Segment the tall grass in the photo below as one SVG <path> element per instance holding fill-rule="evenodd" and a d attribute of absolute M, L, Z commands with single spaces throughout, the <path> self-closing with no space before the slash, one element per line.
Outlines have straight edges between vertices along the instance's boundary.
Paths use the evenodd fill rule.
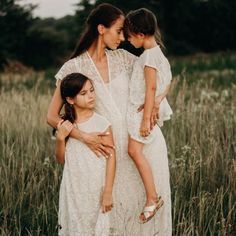
<path fill-rule="evenodd" d="M 6 75 L 1 78 L 3 83 L 10 83 L 15 85 L 11 90 L 1 87 L 1 100 L 0 104 L 1 108 L 0 117 L 1 122 L 0 127 L 1 132 L 0 141 L 0 181 L 1 185 L 0 194 L 0 235 L 55 235 L 56 233 L 58 188 L 60 179 L 60 173 L 53 157 L 53 143 L 50 138 L 50 130 L 46 124 L 46 112 L 51 95 L 50 91 L 40 92 L 43 81 L 42 76 L 32 75 L 29 79 L 30 82 L 25 84 L 24 79 L 22 82 L 10 75 Z M 36 85 L 29 89 L 31 83 Z"/>
<path fill-rule="evenodd" d="M 217 235 L 221 236 L 236 235 L 235 223 L 236 219 L 236 163 L 235 154 L 236 144 L 235 140 L 236 122 L 236 86 L 235 82 L 236 70 L 226 65 L 222 68 L 215 66 L 206 70 L 197 69 L 188 73 L 188 68 L 183 67 L 181 71 L 175 74 L 171 91 L 168 97 L 174 111 L 171 121 L 167 122 L 163 128 L 169 151 L 169 160 L 171 175 L 173 226 L 173 235 L 184 236 L 190 235 L 194 236 Z M 61 167 L 56 164 L 53 153 L 54 143 L 50 138 L 51 130 L 46 124 L 46 112 L 52 93 L 51 82 L 45 79 L 45 75 L 32 73 L 23 76 L 7 74 L 0 75 L 1 94 L 0 105 L 0 205 L 0 235 L 57 235 L 57 216 L 59 187 L 61 175 Z M 211 58 L 206 58 L 205 63 L 211 65 Z M 191 61 L 187 62 L 191 67 Z"/>
<path fill-rule="evenodd" d="M 174 86 L 175 90 L 171 93 L 172 99 L 172 105 L 175 109 L 175 114 L 171 122 L 164 129 L 165 136 L 169 147 L 169 153 L 171 172 L 171 180 L 173 205 L 174 235 L 235 235 L 236 231 L 233 225 L 236 221 L 235 215 L 236 209 L 236 164 L 235 153 L 236 145 L 235 141 L 236 121 L 235 113 L 236 111 L 235 101 L 236 97 L 236 85 L 223 89 L 213 89 L 213 81 L 201 80 L 189 86 L 185 80 L 181 81 L 176 80 Z"/>

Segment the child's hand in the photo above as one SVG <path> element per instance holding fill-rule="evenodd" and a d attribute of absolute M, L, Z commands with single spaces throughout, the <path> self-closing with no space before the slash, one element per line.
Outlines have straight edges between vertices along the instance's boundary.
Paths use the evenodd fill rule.
<path fill-rule="evenodd" d="M 155 125 L 156 125 L 159 118 L 159 106 L 158 108 L 154 106 L 152 111 L 150 120 L 151 124 L 151 131 Z"/>
<path fill-rule="evenodd" d="M 73 128 L 73 124 L 70 121 L 66 120 L 67 121 L 62 120 L 60 121 L 59 122 L 57 126 L 57 139 L 59 139 L 64 140 L 70 133 Z"/>
<path fill-rule="evenodd" d="M 151 123 L 150 119 L 143 119 L 140 127 L 140 135 L 143 137 L 147 137 L 150 133 L 151 127 Z"/>
<path fill-rule="evenodd" d="M 109 193 L 103 192 L 102 199 L 102 212 L 105 213 L 111 210 L 113 206 L 112 195 L 113 194 Z"/>

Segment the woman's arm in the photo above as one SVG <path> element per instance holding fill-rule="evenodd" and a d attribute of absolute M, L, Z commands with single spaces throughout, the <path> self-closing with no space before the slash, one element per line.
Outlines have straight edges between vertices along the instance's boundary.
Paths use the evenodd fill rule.
<path fill-rule="evenodd" d="M 146 86 L 145 97 L 144 108 L 143 117 L 140 129 L 140 135 L 144 137 L 148 136 L 150 132 L 151 128 L 151 118 L 152 112 L 155 102 L 156 84 L 156 69 L 155 69 L 151 67 L 145 66 L 144 69 L 145 82 Z"/>
<path fill-rule="evenodd" d="M 112 192 L 115 175 L 116 163 L 116 158 L 114 149 L 112 149 L 111 152 L 110 156 L 105 160 L 107 160 L 106 167 L 106 175 L 105 184 L 102 197 L 102 212 L 104 213 L 111 210 L 112 206 Z M 109 133 L 109 135 L 105 137 L 104 136 L 105 141 L 111 145 L 114 145 L 113 137 L 111 128 L 109 126 L 109 129 L 107 130 Z"/>
<path fill-rule="evenodd" d="M 111 153 L 110 152 L 109 148 L 114 148 L 114 146 L 111 146 L 105 142 L 103 142 L 100 138 L 101 136 L 105 136 L 108 134 L 104 133 L 93 133 L 89 134 L 81 131 L 77 129 L 74 127 L 71 132 L 69 136 L 84 142 L 97 156 L 102 155 L 107 156 Z M 61 82 L 62 81 L 58 80 L 57 86 L 49 106 L 47 116 L 47 123 L 51 126 L 55 128 L 56 128 L 58 123 L 62 120 L 59 115 L 63 105 L 63 103 L 60 92 L 60 86 Z"/>

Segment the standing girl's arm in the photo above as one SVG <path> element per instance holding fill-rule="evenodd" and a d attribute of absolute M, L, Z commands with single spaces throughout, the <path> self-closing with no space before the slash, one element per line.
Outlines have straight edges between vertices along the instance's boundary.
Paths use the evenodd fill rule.
<path fill-rule="evenodd" d="M 140 131 L 140 135 L 144 137 L 148 136 L 151 130 L 151 118 L 152 112 L 155 102 L 156 84 L 156 69 L 153 68 L 148 66 L 145 66 L 144 68 L 145 84 L 146 84 L 145 99 L 144 107 L 143 118 L 141 124 Z"/>
<path fill-rule="evenodd" d="M 98 136 L 106 136 L 106 134 L 97 134 L 99 133 L 89 134 L 81 131 L 75 128 L 73 128 L 70 134 L 70 136 L 83 142 L 98 156 L 101 154 L 107 157 L 110 153 L 110 149 L 108 148 L 114 148 L 112 145 L 112 147 L 104 142 L 101 143 L 101 141 Z M 60 86 L 61 80 L 58 80 L 57 86 L 55 91 L 48 109 L 47 117 L 47 121 L 49 125 L 55 128 L 56 128 L 58 123 L 62 120 L 59 115 L 63 105 L 63 103 L 60 92 Z"/>
<path fill-rule="evenodd" d="M 112 206 L 112 192 L 115 175 L 116 163 L 116 158 L 114 149 L 112 149 L 111 152 L 110 156 L 106 159 L 106 173 L 105 184 L 102 195 L 102 212 L 104 213 L 111 210 Z M 106 140 L 105 141 L 111 145 L 114 145 L 113 137 L 111 128 L 109 127 L 107 131 L 110 134 L 105 137 L 102 138 Z"/>
<path fill-rule="evenodd" d="M 64 164 L 65 160 L 65 149 L 66 139 L 70 133 L 73 128 L 73 124 L 67 120 L 68 121 L 60 121 L 57 126 L 57 130 L 56 141 L 55 153 L 57 161 L 62 164 Z"/>

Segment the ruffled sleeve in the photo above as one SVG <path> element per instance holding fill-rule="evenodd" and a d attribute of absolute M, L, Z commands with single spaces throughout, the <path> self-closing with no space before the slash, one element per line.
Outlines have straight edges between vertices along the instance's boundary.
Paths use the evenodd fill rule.
<path fill-rule="evenodd" d="M 98 128 L 99 126 L 99 131 L 101 132 L 105 132 L 111 125 L 111 124 L 105 117 L 100 115 L 96 113 L 95 114 L 95 121 Z"/>
<path fill-rule="evenodd" d="M 158 74 L 158 76 L 160 83 L 160 90 L 163 91 L 170 83 L 172 79 L 172 75 L 170 65 L 168 60 L 165 56 L 161 50 L 159 46 L 156 47 L 151 49 L 144 50 L 146 51 L 143 53 L 141 62 L 143 67 L 148 66 L 156 69 Z"/>
<path fill-rule="evenodd" d="M 141 60 L 142 68 L 144 68 L 146 66 L 153 68 L 157 70 L 158 70 L 160 63 L 160 59 L 157 54 L 156 54 L 154 50 L 150 49 L 146 49 L 148 50 L 145 50 L 143 54 L 141 56 Z"/>

